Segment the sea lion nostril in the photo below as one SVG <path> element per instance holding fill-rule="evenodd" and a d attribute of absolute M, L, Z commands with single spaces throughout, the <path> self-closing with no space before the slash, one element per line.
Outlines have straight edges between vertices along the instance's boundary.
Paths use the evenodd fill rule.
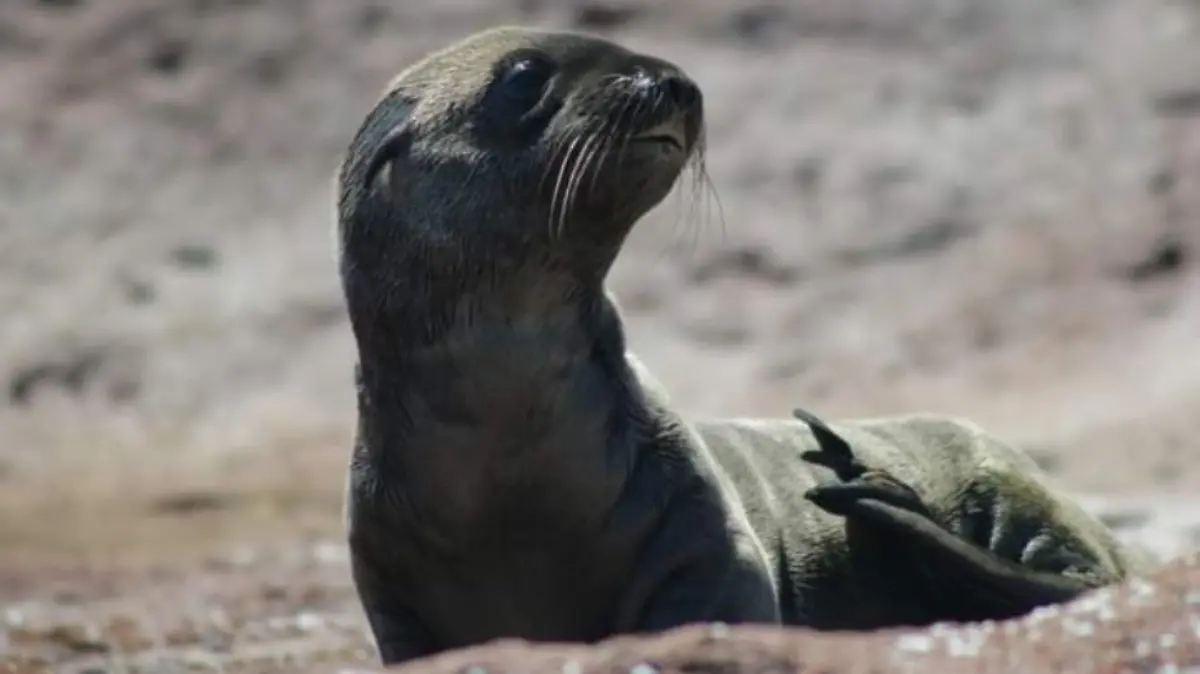
<path fill-rule="evenodd" d="M 683 108 L 690 108 L 698 103 L 701 95 L 698 86 L 689 79 L 683 76 L 675 74 L 669 74 L 662 77 L 660 84 L 666 94 L 678 105 Z"/>

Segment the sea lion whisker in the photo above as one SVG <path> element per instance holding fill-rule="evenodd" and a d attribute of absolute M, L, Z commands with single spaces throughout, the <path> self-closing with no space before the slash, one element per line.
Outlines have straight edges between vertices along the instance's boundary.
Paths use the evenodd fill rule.
<path fill-rule="evenodd" d="M 546 216 L 546 232 L 548 237 L 553 237 L 554 231 L 555 208 L 559 185 L 562 179 L 563 165 L 570 151 L 571 142 L 570 138 L 555 137 L 550 146 L 548 161 L 543 169 L 539 183 L 539 193 L 545 193 L 546 183 L 552 173 L 556 176 L 549 197 L 549 207 Z"/>
<path fill-rule="evenodd" d="M 564 196 L 564 179 L 569 173 L 568 168 L 575 160 L 577 154 L 576 149 L 581 141 L 582 136 L 576 136 L 570 140 L 564 156 L 558 167 L 558 172 L 551 201 L 550 214 L 550 235 L 553 240 L 559 232 L 558 222 L 560 217 L 558 205 Z"/>
<path fill-rule="evenodd" d="M 571 193 L 571 186 L 591 139 L 591 135 L 581 135 L 577 140 L 576 149 L 572 152 L 569 163 L 564 170 L 565 179 L 562 183 L 561 194 L 559 201 L 560 206 L 554 221 L 554 238 L 557 240 L 561 238 L 565 230 L 565 223 L 569 215 L 572 204 Z"/>
<path fill-rule="evenodd" d="M 594 190 L 598 176 L 611 147 L 609 136 L 618 120 L 604 118 L 600 123 L 588 128 L 583 132 L 588 138 L 580 153 L 582 157 L 573 167 L 573 174 L 568 182 L 568 210 L 573 211 L 584 181 L 589 170 L 592 170 L 592 180 L 589 188 Z M 565 222 L 560 224 L 565 227 Z"/>
<path fill-rule="evenodd" d="M 591 188 L 594 189 L 604 157 L 601 153 L 607 146 L 605 137 L 611 124 L 617 123 L 605 118 L 595 130 L 586 128 L 580 131 L 577 141 L 582 137 L 586 137 L 577 159 L 572 162 L 570 174 L 567 180 L 562 212 L 557 220 L 557 237 L 562 236 L 568 214 L 574 209 L 583 180 L 590 166 L 594 166 Z M 606 74 L 597 79 L 597 86 L 606 91 L 617 84 L 622 77 L 617 74 Z"/>
<path fill-rule="evenodd" d="M 645 104 L 645 97 L 635 96 L 624 90 L 621 94 L 621 103 L 617 110 L 618 128 L 623 131 L 617 152 L 623 156 L 628 149 L 629 143 L 639 130 L 633 122 L 641 117 L 642 108 Z M 620 180 L 620 173 L 623 169 L 623 162 L 619 162 L 615 170 L 618 174 L 616 179 Z"/>
<path fill-rule="evenodd" d="M 718 190 L 712 180 L 708 167 L 708 149 L 705 127 L 700 128 L 693 165 L 690 167 L 699 183 L 698 190 L 702 190 L 705 196 L 704 202 L 706 211 L 702 220 L 705 227 L 712 221 L 713 206 L 715 205 L 717 216 L 717 221 L 722 239 L 727 238 L 727 225 Z"/>
<path fill-rule="evenodd" d="M 606 160 L 611 159 L 616 145 L 615 141 L 621 128 L 621 120 L 617 118 L 607 118 L 601 124 L 597 132 L 603 139 L 600 149 L 605 153 L 595 164 L 589 190 L 594 193 L 601 168 Z M 619 172 L 619 161 L 615 161 L 616 168 Z"/>
<path fill-rule="evenodd" d="M 558 135 L 551 139 L 548 151 L 548 160 L 545 162 L 539 177 L 538 186 L 539 191 L 545 190 L 547 181 L 552 173 L 559 165 L 562 154 L 569 145 L 569 139 L 565 140 Z"/>
<path fill-rule="evenodd" d="M 581 159 L 574 164 L 572 177 L 568 182 L 568 205 L 567 212 L 573 212 L 579 195 L 581 185 L 586 174 L 589 164 L 597 155 L 597 150 L 603 143 L 602 135 L 598 132 L 592 132 L 589 136 L 587 141 L 580 153 Z M 565 218 L 560 223 L 560 227 L 565 227 Z M 563 235 L 560 229 L 559 236 Z"/>
<path fill-rule="evenodd" d="M 705 223 L 696 224 L 697 218 L 703 221 L 704 217 L 698 217 L 703 201 L 704 179 L 704 145 L 702 135 L 693 145 L 684 170 L 688 178 L 687 182 L 681 181 L 676 190 L 676 197 L 683 207 L 676 209 L 671 229 L 674 237 L 686 237 L 689 254 L 694 255 L 698 250 Z"/>

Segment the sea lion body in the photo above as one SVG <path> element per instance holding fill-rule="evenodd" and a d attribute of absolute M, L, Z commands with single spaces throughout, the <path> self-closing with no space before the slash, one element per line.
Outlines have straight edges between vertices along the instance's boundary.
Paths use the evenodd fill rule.
<path fill-rule="evenodd" d="M 839 474 L 801 458 L 821 445 L 811 427 L 799 421 L 688 421 L 671 408 L 663 389 L 628 351 L 619 314 L 603 280 L 633 225 L 665 196 L 703 144 L 702 92 L 677 66 L 594 37 L 500 27 L 475 35 L 420 60 L 397 77 L 357 130 L 338 174 L 338 250 L 341 281 L 358 352 L 358 428 L 347 480 L 346 516 L 353 579 L 383 660 L 390 664 L 501 637 L 583 642 L 701 621 L 802 624 L 818 628 L 866 628 L 948 617 L 959 608 L 931 601 L 924 550 L 952 549 L 941 542 L 912 547 L 885 516 L 899 507 L 856 496 L 854 476 L 818 508 L 809 488 Z M 1099 584 L 1120 578 L 1127 568 L 1117 545 L 1098 524 L 1033 478 L 1032 462 L 966 424 L 921 417 L 835 425 L 854 453 L 910 482 L 944 524 L 1002 557 Z M 959 553 L 940 554 L 953 572 L 979 576 Z M 1013 577 L 984 573 L 1003 594 Z M 965 608 L 992 611 L 982 600 Z"/>

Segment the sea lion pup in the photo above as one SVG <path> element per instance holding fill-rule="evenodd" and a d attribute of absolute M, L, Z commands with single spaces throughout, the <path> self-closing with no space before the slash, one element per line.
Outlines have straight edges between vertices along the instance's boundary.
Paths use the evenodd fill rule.
<path fill-rule="evenodd" d="M 634 224 L 666 195 L 703 144 L 703 99 L 696 84 L 672 63 L 594 37 L 505 27 L 482 32 L 428 56 L 401 72 L 360 126 L 338 171 L 338 245 L 340 276 L 357 348 L 358 428 L 347 480 L 346 512 L 353 579 L 384 663 L 390 664 L 501 637 L 587 642 L 622 633 L 655 631 L 698 621 L 789 623 L 825 629 L 863 629 L 953 617 L 923 593 L 930 567 L 911 562 L 928 553 L 897 534 L 917 529 L 901 516 L 881 529 L 852 471 L 844 484 L 820 460 L 859 454 L 913 488 L 930 510 L 991 553 L 1033 569 L 1079 579 L 1078 588 L 1107 583 L 1125 574 L 1125 560 L 1108 533 L 1025 474 L 1026 459 L 968 425 L 924 416 L 833 426 L 849 451 L 826 451 L 802 420 L 686 422 L 626 347 L 621 318 L 604 289 L 605 276 Z"/>

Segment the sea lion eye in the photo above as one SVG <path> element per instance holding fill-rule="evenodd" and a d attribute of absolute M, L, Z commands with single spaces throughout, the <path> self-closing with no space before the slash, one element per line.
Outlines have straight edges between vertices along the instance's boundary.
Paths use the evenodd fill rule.
<path fill-rule="evenodd" d="M 529 105 L 536 103 L 542 96 L 545 86 L 554 72 L 553 64 L 545 60 L 531 57 L 526 57 L 515 61 L 509 66 L 500 83 L 501 92 L 505 98 L 512 102 Z"/>

